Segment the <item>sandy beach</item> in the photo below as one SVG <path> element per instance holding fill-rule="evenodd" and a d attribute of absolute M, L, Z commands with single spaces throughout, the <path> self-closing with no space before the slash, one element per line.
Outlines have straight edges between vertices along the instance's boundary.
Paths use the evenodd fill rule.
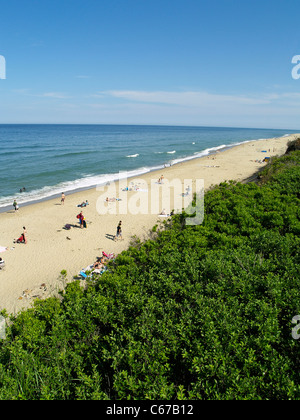
<path fill-rule="evenodd" d="M 205 190 L 226 180 L 237 180 L 244 183 L 267 164 L 261 161 L 266 157 L 279 156 L 285 153 L 289 141 L 299 136 L 292 135 L 287 137 L 252 141 L 206 157 L 191 160 L 166 168 L 162 171 L 148 173 L 136 179 L 126 179 L 102 188 L 96 188 L 67 195 L 64 204 L 57 198 L 22 207 L 16 212 L 13 207 L 0 215 L 0 246 L 9 248 L 0 254 L 5 262 L 5 268 L 0 271 L 0 310 L 5 309 L 11 314 L 31 305 L 36 296 L 45 297 L 58 291 L 63 284 L 59 279 L 61 270 L 67 270 L 67 281 L 72 281 L 79 271 L 95 261 L 104 252 L 118 254 L 129 246 L 131 239 L 134 235 L 145 240 L 149 231 L 158 221 L 165 220 L 158 214 L 164 209 L 167 214 L 174 208 L 179 208 L 187 204 L 196 188 L 198 180 L 204 180 Z M 174 191 L 169 185 L 177 181 L 177 185 L 181 185 L 183 195 L 190 186 L 190 193 L 183 197 L 178 189 L 171 195 L 171 200 L 165 197 L 167 189 Z M 82 210 L 87 223 L 87 228 L 80 229 L 76 216 Z M 123 241 L 113 241 L 117 226 L 122 221 Z M 27 244 L 12 243 L 23 233 L 23 225 L 27 232 Z M 82 209 L 76 206 L 87 200 L 90 204 Z M 162 185 L 157 182 L 162 174 L 164 178 Z M 106 202 L 106 197 L 121 200 Z M 70 230 L 63 229 L 66 224 L 72 225 Z"/>

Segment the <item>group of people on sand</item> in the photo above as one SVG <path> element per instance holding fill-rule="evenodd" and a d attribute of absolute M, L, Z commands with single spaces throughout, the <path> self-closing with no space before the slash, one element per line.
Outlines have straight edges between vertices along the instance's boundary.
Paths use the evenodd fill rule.
<path fill-rule="evenodd" d="M 106 263 L 108 262 L 108 258 L 103 255 L 101 258 L 97 258 L 97 261 L 94 263 L 92 268 L 94 269 L 98 269 L 100 270 L 104 268 Z"/>
<path fill-rule="evenodd" d="M 122 233 L 122 221 L 119 221 L 119 223 L 117 227 L 117 231 L 115 237 L 114 236 L 114 241 L 119 240 L 123 240 Z M 77 215 L 77 219 L 79 219 L 80 228 L 87 228 L 87 225 L 86 220 L 84 216 L 82 211 Z"/>
<path fill-rule="evenodd" d="M 161 176 L 158 180 L 157 182 L 158 184 L 162 184 L 164 179 L 164 177 L 162 174 Z"/>
<path fill-rule="evenodd" d="M 18 239 L 14 239 L 13 243 L 23 244 L 27 244 L 27 232 L 25 227 L 23 225 L 23 231 L 19 238 Z M 13 208 L 14 206 L 15 211 L 19 210 L 19 206 L 16 200 L 16 198 L 13 203 Z M 25 191 L 25 188 L 23 188 L 22 191 L 20 189 L 20 192 L 23 192 Z"/>
<path fill-rule="evenodd" d="M 87 228 L 87 225 L 86 220 L 84 216 L 82 211 L 77 215 L 77 219 L 79 219 L 80 227 L 81 228 Z"/>
<path fill-rule="evenodd" d="M 102 257 L 97 257 L 96 261 L 85 269 L 82 269 L 79 273 L 80 276 L 85 279 L 88 277 L 88 272 L 100 274 L 107 270 L 107 263 L 112 260 L 114 260 L 116 257 L 115 253 L 107 254 L 104 252 L 102 252 Z"/>
<path fill-rule="evenodd" d="M 87 228 L 87 223 L 82 211 L 75 217 L 78 219 L 80 226 L 80 228 Z M 117 227 L 117 231 L 115 237 L 114 235 L 114 239 L 115 241 L 121 239 L 122 241 L 122 221 L 120 221 Z M 82 204 L 77 205 L 77 207 L 85 207 L 89 205 L 89 203 L 87 199 L 86 201 L 81 203 Z M 61 204 L 63 205 L 65 201 L 65 195 L 66 194 L 62 193 L 61 200 Z M 106 200 L 108 202 L 112 202 L 117 200 L 119 200 L 115 198 L 111 199 L 107 197 Z M 96 262 L 95 265 L 96 263 L 98 264 L 100 262 Z"/>
<path fill-rule="evenodd" d="M 26 244 L 27 244 L 27 231 L 24 225 L 23 227 L 23 231 L 19 238 L 14 240 L 13 243 Z M 77 219 L 79 220 L 80 228 L 87 228 L 87 223 L 82 211 L 77 215 Z M 116 235 L 113 240 L 117 240 L 122 239 L 122 221 L 120 221 L 117 227 L 117 230 Z M 89 204 L 87 199 L 85 202 L 81 203 L 82 204 L 77 206 L 79 207 L 85 207 Z M 65 200 L 65 195 L 66 194 L 62 193 L 61 201 L 62 205 L 64 204 Z M 15 208 L 15 212 L 19 208 L 16 202 L 17 201 L 14 201 L 13 205 Z"/>
<path fill-rule="evenodd" d="M 108 202 L 123 201 L 119 198 L 114 198 L 116 197 L 110 198 L 106 197 L 106 200 L 104 201 Z"/>

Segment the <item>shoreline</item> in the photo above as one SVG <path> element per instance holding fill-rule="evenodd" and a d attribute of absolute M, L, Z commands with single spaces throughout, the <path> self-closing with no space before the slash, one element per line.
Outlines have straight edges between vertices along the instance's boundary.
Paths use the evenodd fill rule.
<path fill-rule="evenodd" d="M 280 156 L 285 153 L 289 141 L 300 136 L 298 133 L 285 137 L 248 141 L 213 154 L 188 160 L 163 169 L 155 170 L 127 179 L 126 184 L 134 183 L 140 187 L 139 191 L 122 191 L 126 180 L 121 180 L 99 188 L 90 188 L 66 194 L 65 204 L 61 205 L 60 196 L 21 206 L 17 213 L 12 209 L 0 213 L 1 246 L 8 247 L 7 251 L 0 254 L 6 264 L 5 269 L 0 271 L 0 310 L 5 309 L 11 314 L 30 306 L 36 297 L 49 297 L 61 289 L 60 271 L 67 270 L 67 282 L 71 282 L 81 269 L 96 261 L 102 252 L 118 254 L 127 249 L 133 236 L 144 240 L 153 226 L 164 219 L 158 216 L 165 206 L 167 214 L 173 209 L 174 197 L 169 200 L 169 209 L 164 202 L 169 181 L 181 180 L 183 191 L 189 183 L 195 193 L 196 179 L 203 179 L 205 192 L 212 186 L 224 181 L 234 180 L 244 182 L 266 165 L 259 162 L 265 157 Z M 76 217 L 81 209 L 76 206 L 87 199 L 90 204 L 82 210 L 87 220 L 88 229 L 78 229 Z M 111 239 L 115 235 L 117 224 L 122 219 L 124 241 L 115 242 Z M 21 234 L 24 225 L 28 233 L 28 244 L 13 244 L 13 240 Z M 114 195 L 121 200 L 105 204 L 105 196 L 112 197 Z M 157 184 L 157 179 L 163 174 L 166 181 L 164 185 Z M 127 204 L 134 211 L 121 213 Z M 62 228 L 66 223 L 73 226 L 69 232 Z M 148 212 L 150 203 L 154 212 Z M 144 214 L 141 204 L 145 200 Z M 100 209 L 108 212 L 101 215 Z M 155 193 L 157 200 L 153 203 Z"/>
<path fill-rule="evenodd" d="M 22 195 L 20 196 L 20 192 L 16 192 L 15 197 L 11 196 L 11 203 L 16 196 L 19 206 L 25 207 L 59 198 L 62 192 L 69 195 L 90 190 L 92 190 L 98 186 L 104 186 L 110 182 L 116 182 L 120 181 L 119 175 L 123 173 L 128 173 L 128 179 L 146 175 L 158 171 L 164 170 L 170 166 L 180 165 L 182 163 L 189 162 L 198 159 L 204 158 L 215 154 L 216 153 L 221 153 L 241 145 L 253 142 L 258 142 L 264 140 L 268 140 L 268 138 L 264 139 L 246 140 L 239 142 L 207 148 L 193 156 L 193 155 L 182 158 L 174 159 L 167 163 L 161 164 L 154 167 L 149 167 L 141 168 L 143 167 L 128 171 L 121 171 L 118 173 L 93 175 L 93 177 L 105 177 L 109 178 L 112 177 L 111 180 L 72 189 L 64 189 L 64 187 L 58 188 L 59 184 L 52 186 L 47 186 L 35 191 L 40 191 L 44 188 L 52 188 L 53 190 L 61 190 L 61 192 L 54 192 L 47 196 L 39 198 L 34 198 L 31 200 L 27 198 L 28 201 L 22 201 Z M 5 213 L 12 209 L 12 204 L 8 204 L 0 208 L 0 214 Z M 296 135 L 298 134 L 293 134 L 289 135 L 286 135 L 282 137 L 275 137 L 274 139 L 287 137 Z M 69 181 L 70 184 L 78 182 L 78 179 L 73 181 Z M 24 200 L 26 200 L 26 194 L 24 195 Z"/>

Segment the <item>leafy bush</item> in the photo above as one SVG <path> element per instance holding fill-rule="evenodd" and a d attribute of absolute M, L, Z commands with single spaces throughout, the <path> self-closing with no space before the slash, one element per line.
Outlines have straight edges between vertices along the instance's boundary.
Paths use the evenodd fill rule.
<path fill-rule="evenodd" d="M 224 183 L 205 194 L 205 220 L 200 226 L 186 226 L 182 217 L 173 217 L 160 232 L 156 227 L 156 238 L 133 246 L 119 256 L 108 271 L 84 291 L 77 282 L 68 285 L 62 300 L 54 298 L 36 302 L 33 308 L 22 312 L 10 320 L 6 339 L 0 342 L 0 399 L 276 399 L 300 399 L 299 364 L 299 343 L 291 337 L 292 318 L 300 313 L 299 244 L 299 152 L 293 152 L 270 165 L 263 175 L 262 185 L 232 183 Z"/>

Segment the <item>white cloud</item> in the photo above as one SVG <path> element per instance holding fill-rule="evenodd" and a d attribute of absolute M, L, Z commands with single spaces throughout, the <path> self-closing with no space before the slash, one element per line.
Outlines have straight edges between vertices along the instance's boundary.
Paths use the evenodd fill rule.
<path fill-rule="evenodd" d="M 61 122 L 100 123 L 149 124 L 202 125 L 252 127 L 265 127 L 298 129 L 300 118 L 300 93 L 274 89 L 261 93 L 223 94 L 189 90 L 183 91 L 110 90 L 100 91 L 90 94 L 73 92 L 73 96 L 67 96 L 67 93 L 58 91 L 47 91 L 33 94 L 30 90 L 26 89 L 15 90 L 14 93 L 27 98 L 44 98 L 38 102 L 26 100 L 26 107 L 30 104 L 35 111 L 28 120 L 33 121 L 39 114 L 44 121 Z M 6 105 L 6 109 L 1 111 L 7 114 L 8 110 Z M 16 112 L 11 110 L 12 115 Z"/>
<path fill-rule="evenodd" d="M 16 89 L 12 90 L 12 92 L 20 95 L 32 97 L 54 98 L 57 99 L 67 99 L 72 98 L 64 93 L 60 92 L 52 92 L 36 93 L 32 93 L 31 89 L 23 88 L 25 89 Z"/>
<path fill-rule="evenodd" d="M 39 96 L 51 98 L 60 99 L 65 99 L 70 98 L 63 93 L 59 92 L 47 92 L 45 93 L 41 94 L 43 95 L 37 95 Z"/>
<path fill-rule="evenodd" d="M 97 115 L 104 121 L 122 123 L 132 123 L 204 125 L 259 127 L 265 127 L 298 129 L 300 113 L 300 94 L 286 92 L 278 94 L 274 88 L 274 93 L 236 94 L 218 94 L 196 91 L 184 91 L 180 92 L 164 91 L 113 90 L 101 91 L 88 97 L 96 99 L 92 103 L 86 104 L 90 109 L 92 114 Z"/>
<path fill-rule="evenodd" d="M 173 105 L 196 108 L 209 107 L 214 106 L 218 107 L 237 106 L 267 106 L 279 104 L 280 102 L 285 105 L 295 105 L 295 101 L 299 101 L 300 106 L 300 93 L 281 93 L 242 95 L 226 95 L 197 91 L 174 92 L 166 91 L 153 91 L 113 90 L 108 91 L 98 92 L 99 97 L 111 97 L 125 100 L 131 102 L 151 103 Z"/>
<path fill-rule="evenodd" d="M 270 98 L 268 97 L 253 96 L 233 95 L 226 95 L 214 94 L 206 92 L 194 91 L 179 92 L 157 91 L 152 92 L 142 91 L 116 90 L 109 90 L 111 91 L 98 92 L 102 95 L 123 99 L 136 102 L 155 103 L 184 106 L 193 107 L 220 104 L 232 104 L 255 105 L 270 104 Z"/>

